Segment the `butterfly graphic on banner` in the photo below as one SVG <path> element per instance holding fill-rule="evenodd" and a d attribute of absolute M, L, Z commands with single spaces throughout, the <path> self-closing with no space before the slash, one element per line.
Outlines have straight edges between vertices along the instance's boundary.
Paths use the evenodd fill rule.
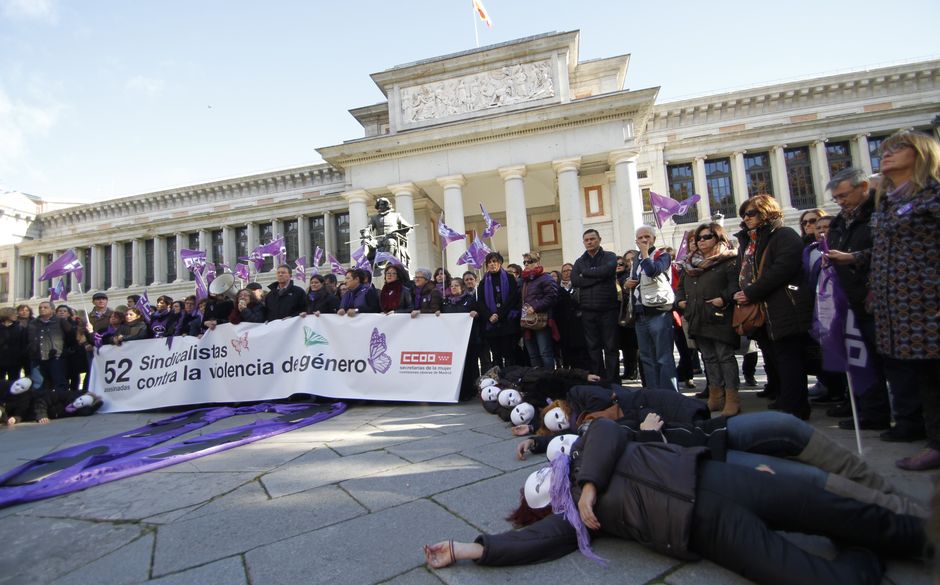
<path fill-rule="evenodd" d="M 327 339 L 312 329 L 305 326 L 304 329 L 304 340 L 305 346 L 311 346 L 321 344 L 328 345 Z"/>
<path fill-rule="evenodd" d="M 379 332 L 377 328 L 374 328 L 370 340 L 370 356 L 367 361 L 374 373 L 379 373 L 383 374 L 387 372 L 391 366 L 392 362 L 390 356 L 386 353 L 387 347 L 386 338 L 385 334 Z"/>
<path fill-rule="evenodd" d="M 237 353 L 241 355 L 242 350 L 249 350 L 248 339 L 249 331 L 247 331 L 242 335 L 232 339 L 230 343 Z"/>

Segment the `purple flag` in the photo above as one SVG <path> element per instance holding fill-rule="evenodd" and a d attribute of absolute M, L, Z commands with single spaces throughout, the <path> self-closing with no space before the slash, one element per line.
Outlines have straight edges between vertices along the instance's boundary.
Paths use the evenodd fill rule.
<path fill-rule="evenodd" d="M 445 249 L 449 243 L 455 241 L 465 239 L 465 235 L 456 232 L 445 224 L 443 220 L 443 215 L 441 215 L 438 224 L 438 233 L 442 239 L 442 245 Z"/>
<path fill-rule="evenodd" d="M 262 245 L 256 248 L 252 253 L 252 255 L 257 255 L 261 258 L 268 256 L 274 257 L 276 265 L 283 264 L 286 260 L 286 249 L 284 237 L 278 237 L 267 244 Z M 256 269 L 260 271 L 260 267 Z M 256 267 L 259 265 L 256 262 Z M 263 267 L 263 262 L 261 264 Z"/>
<path fill-rule="evenodd" d="M 678 202 L 671 198 L 662 196 L 650 191 L 650 201 L 657 227 L 662 228 L 663 224 L 675 215 L 684 215 L 694 205 L 701 199 L 700 195 L 694 194 L 690 197 L 682 202 Z"/>
<path fill-rule="evenodd" d="M 328 255 L 328 260 L 331 266 L 331 270 L 332 274 L 337 275 L 345 275 L 346 270 L 340 262 L 332 255 Z"/>
<path fill-rule="evenodd" d="M 318 245 L 315 249 L 312 264 L 310 268 L 311 275 L 318 274 L 319 272 L 319 267 L 321 263 L 323 254 L 323 251 Z"/>
<path fill-rule="evenodd" d="M 481 267 L 487 254 L 491 251 L 483 242 L 477 234 L 475 238 L 468 248 L 465 253 L 459 257 L 456 264 L 466 264 L 471 265 L 478 270 Z"/>
<path fill-rule="evenodd" d="M 185 248 L 180 250 L 180 256 L 186 268 L 192 272 L 193 272 L 196 267 L 200 267 L 204 265 L 206 261 L 206 252 L 198 250 L 190 250 Z"/>
<path fill-rule="evenodd" d="M 254 265 L 256 273 L 262 270 L 264 261 L 262 256 L 257 249 L 250 253 L 248 257 L 238 257 L 238 260 L 245 262 L 250 265 Z"/>
<path fill-rule="evenodd" d="M 366 254 L 366 248 L 365 244 L 364 244 L 350 254 L 353 261 L 354 261 L 357 265 Z"/>
<path fill-rule="evenodd" d="M 67 292 L 65 288 L 64 282 L 64 278 L 59 278 L 56 285 L 50 290 L 50 302 L 59 301 L 67 301 Z"/>
<path fill-rule="evenodd" d="M 357 259 L 353 267 L 357 269 L 362 269 L 372 273 L 373 268 L 366 255 L 362 255 L 359 259 Z"/>
<path fill-rule="evenodd" d="M 202 299 L 208 298 L 208 286 L 203 273 L 200 269 L 195 269 L 193 272 L 195 279 L 195 294 L 197 302 Z"/>
<path fill-rule="evenodd" d="M 247 264 L 237 263 L 234 271 L 234 275 L 241 280 L 247 282 L 250 278 L 250 272 Z"/>
<path fill-rule="evenodd" d="M 302 256 L 295 260 L 295 268 L 293 272 L 293 280 L 298 281 L 302 283 L 306 283 L 306 267 L 305 269 L 306 257 Z"/>
<path fill-rule="evenodd" d="M 136 304 L 136 308 L 140 310 L 145 321 L 145 322 L 149 324 L 151 320 L 151 313 L 150 303 L 147 292 L 145 288 Z"/>
<path fill-rule="evenodd" d="M 676 253 L 675 261 L 678 262 L 682 261 L 686 256 L 688 252 L 688 238 L 692 230 L 687 230 L 683 235 L 680 245 Z"/>
<path fill-rule="evenodd" d="M 68 249 L 60 256 L 50 263 L 43 272 L 39 280 L 41 281 L 50 280 L 57 277 L 61 277 L 74 271 L 80 283 L 83 279 L 83 266 L 77 257 L 73 249 Z"/>
<path fill-rule="evenodd" d="M 206 263 L 202 269 L 204 278 L 207 285 L 212 283 L 216 276 L 216 268 L 215 264 L 211 263 Z"/>
<path fill-rule="evenodd" d="M 480 206 L 485 223 L 485 227 L 482 233 L 482 238 L 491 238 L 501 226 L 496 220 L 493 220 L 481 202 Z"/>
<path fill-rule="evenodd" d="M 853 311 L 849 305 L 847 297 L 838 280 L 837 274 L 831 263 L 824 263 L 819 273 L 814 317 L 811 333 L 818 341 L 822 349 L 822 368 L 827 371 L 846 372 L 855 395 L 861 395 L 878 382 L 878 377 L 870 358 L 870 349 L 863 338 Z M 817 243 L 823 254 L 828 253 L 828 247 L 825 240 Z"/>
<path fill-rule="evenodd" d="M 377 266 L 383 264 L 390 264 L 399 266 L 403 266 L 401 262 L 393 254 L 384 251 L 376 252 L 375 263 Z"/>

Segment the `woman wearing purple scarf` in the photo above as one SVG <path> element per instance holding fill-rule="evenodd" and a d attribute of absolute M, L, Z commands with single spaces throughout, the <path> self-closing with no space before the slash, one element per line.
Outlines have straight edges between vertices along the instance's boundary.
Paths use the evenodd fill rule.
<path fill-rule="evenodd" d="M 368 273 L 361 269 L 351 269 L 346 272 L 345 279 L 347 290 L 341 299 L 340 308 L 336 313 L 341 316 L 354 316 L 358 313 L 380 313 L 380 305 L 378 293 L 368 280 Z"/>
<path fill-rule="evenodd" d="M 520 305 L 521 301 L 516 280 L 502 268 L 503 258 L 498 252 L 490 252 L 485 259 L 486 273 L 478 286 L 478 312 L 484 325 L 483 336 L 492 354 L 492 365 L 502 367 L 515 365 L 514 353 L 520 337 Z"/>

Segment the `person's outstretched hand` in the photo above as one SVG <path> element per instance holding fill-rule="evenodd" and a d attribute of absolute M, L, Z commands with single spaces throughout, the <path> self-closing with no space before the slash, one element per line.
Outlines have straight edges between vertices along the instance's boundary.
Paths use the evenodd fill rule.
<path fill-rule="evenodd" d="M 424 545 L 424 552 L 427 564 L 433 568 L 442 568 L 450 565 L 455 561 L 451 541 L 444 541 L 431 545 Z"/>
<path fill-rule="evenodd" d="M 579 513 L 584 524 L 591 530 L 599 530 L 601 526 L 593 511 L 593 507 L 596 502 L 596 488 L 594 484 L 590 482 L 586 482 L 582 487 L 582 491 L 578 504 Z"/>

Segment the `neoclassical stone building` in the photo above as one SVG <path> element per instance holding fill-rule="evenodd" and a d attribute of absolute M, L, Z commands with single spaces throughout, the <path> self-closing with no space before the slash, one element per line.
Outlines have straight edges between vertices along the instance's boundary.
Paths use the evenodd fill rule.
<path fill-rule="evenodd" d="M 632 247 L 635 227 L 650 222 L 648 194 L 652 191 L 679 199 L 701 193 L 698 207 L 662 229 L 666 246 L 698 220 L 721 214 L 728 227 L 737 226 L 737 205 L 753 194 L 766 191 L 779 199 L 792 224 L 802 208 L 831 207 L 824 187 L 833 172 L 851 164 L 877 173 L 879 142 L 898 128 L 916 128 L 936 134 L 940 100 L 940 61 L 930 61 L 767 86 L 657 105 L 658 88 L 625 89 L 630 55 L 581 62 L 578 57 L 578 31 L 546 34 L 394 67 L 371 76 L 388 101 L 349 110 L 363 128 L 363 137 L 316 149 L 326 163 L 146 194 L 36 214 L 27 238 L 0 250 L 0 280 L 6 275 L 15 300 L 47 297 L 49 284 L 37 280 L 43 268 L 60 252 L 73 246 L 85 258 L 84 290 L 110 289 L 117 298 L 146 286 L 150 295 L 189 293 L 193 288 L 177 254 L 182 247 L 206 249 L 210 261 L 234 264 L 237 257 L 278 234 L 286 235 L 290 260 L 321 247 L 347 261 L 377 197 L 386 196 L 406 219 L 419 226 L 408 235 L 415 266 L 439 266 L 444 260 L 435 227 L 439 218 L 470 238 L 483 227 L 480 203 L 504 226 L 488 244 L 516 263 L 527 249 L 541 249 L 545 265 L 553 268 L 580 255 L 582 230 L 593 227 L 602 234 L 604 247 L 621 252 Z M 470 240 L 448 245 L 445 263 L 452 272 L 463 271 L 455 262 Z"/>

